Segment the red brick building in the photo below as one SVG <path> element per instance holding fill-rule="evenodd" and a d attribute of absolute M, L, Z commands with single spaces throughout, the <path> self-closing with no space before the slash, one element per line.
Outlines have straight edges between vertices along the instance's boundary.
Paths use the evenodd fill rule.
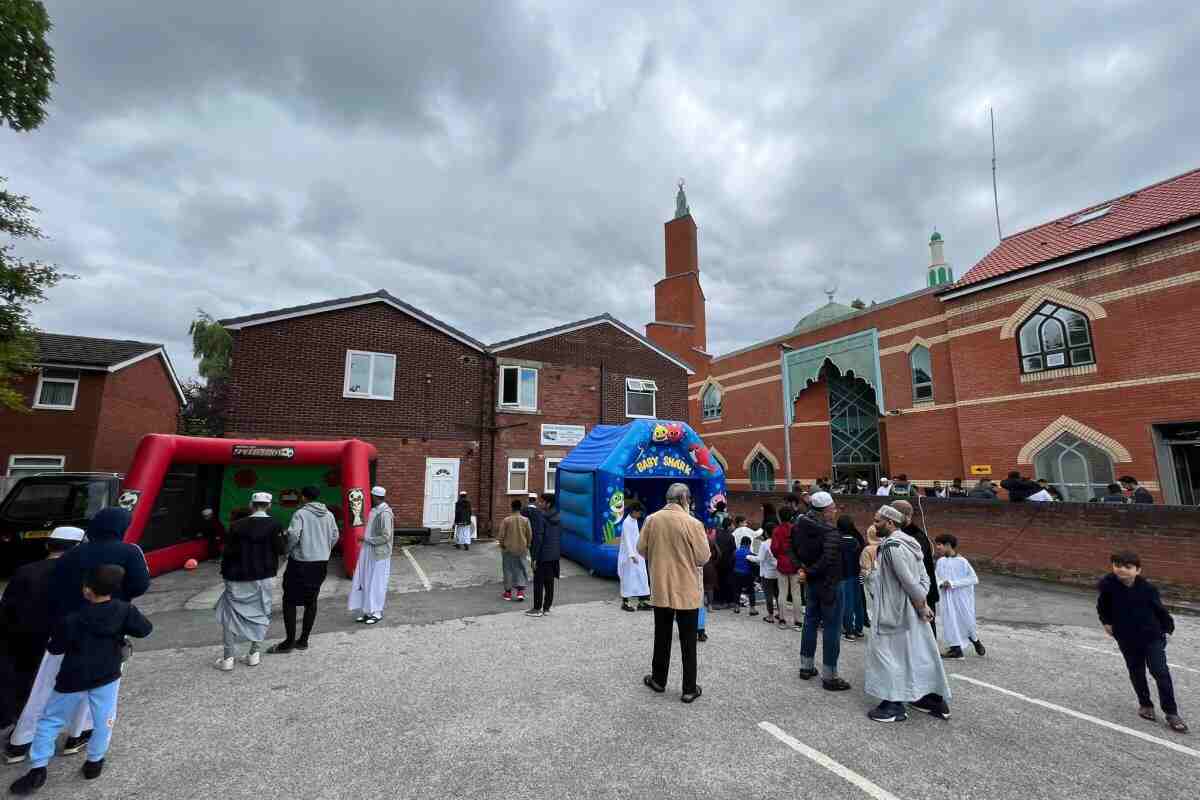
<path fill-rule="evenodd" d="M 1088 500 L 1119 475 L 1132 474 L 1162 503 L 1200 504 L 1200 378 L 1192 327 L 1200 297 L 1200 170 L 1196 170 L 1009 236 L 956 282 L 944 257 L 942 236 L 934 232 L 922 290 L 858 310 L 829 300 L 782 335 L 714 358 L 704 354 L 704 316 L 697 309 L 699 263 L 686 233 L 696 228 L 686 214 L 667 224 L 682 229 L 680 255 L 668 250 L 667 283 L 658 286 L 659 321 L 648 326 L 648 336 L 697 367 L 689 388 L 689 419 L 724 464 L 731 488 L 770 490 L 827 476 L 835 481 L 906 474 L 919 486 L 987 475 L 1000 480 L 1011 470 L 1048 479 L 1067 499 Z"/>
<path fill-rule="evenodd" d="M 162 344 L 100 339 L 45 333 L 37 333 L 39 355 L 35 370 L 21 379 L 17 387 L 26 398 L 27 413 L 0 409 L 0 464 L 4 465 L 6 477 L 14 478 L 39 472 L 68 471 L 126 472 L 142 435 L 150 433 L 175 433 L 183 392 Z"/>
<path fill-rule="evenodd" d="M 361 438 L 379 448 L 378 481 L 387 488 L 398 527 L 449 527 L 458 491 L 466 491 L 484 532 L 507 513 L 510 499 L 553 488 L 554 465 L 595 423 L 620 424 L 637 415 L 684 419 L 689 371 L 687 365 L 607 314 L 489 346 L 381 290 L 374 293 L 222 320 L 234 337 L 229 436 L 256 438 Z"/>

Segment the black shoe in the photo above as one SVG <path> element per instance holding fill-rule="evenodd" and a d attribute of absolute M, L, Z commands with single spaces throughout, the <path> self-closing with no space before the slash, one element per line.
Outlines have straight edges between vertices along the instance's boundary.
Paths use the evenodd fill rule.
<path fill-rule="evenodd" d="M 622 603 L 621 608 L 622 611 L 631 612 L 636 612 L 636 609 L 631 605 L 627 603 Z"/>
<path fill-rule="evenodd" d="M 961 647 L 957 646 L 952 646 L 940 656 L 944 659 L 962 659 L 965 657 Z"/>
<path fill-rule="evenodd" d="M 978 656 L 982 657 L 986 655 L 986 649 L 981 641 L 977 639 L 972 641 L 975 650 Z"/>
<path fill-rule="evenodd" d="M 31 795 L 39 789 L 46 783 L 47 776 L 46 767 L 32 769 L 23 776 L 10 785 L 10 793 L 19 796 L 24 796 Z"/>
<path fill-rule="evenodd" d="M 876 722 L 883 723 L 902 722 L 908 719 L 903 704 L 895 702 L 883 701 L 874 709 L 867 714 L 868 718 Z"/>
<path fill-rule="evenodd" d="M 702 695 L 702 688 L 698 684 L 693 692 L 685 693 L 681 694 L 681 701 L 684 703 L 689 704 L 693 702 Z"/>
<path fill-rule="evenodd" d="M 848 632 L 844 632 L 843 637 L 846 641 L 850 641 L 852 642 L 857 640 L 857 637 L 852 633 Z"/>
<path fill-rule="evenodd" d="M 295 648 L 295 643 L 284 641 L 276 644 L 268 648 L 266 652 L 269 654 L 287 654 L 292 652 Z"/>
<path fill-rule="evenodd" d="M 914 709 L 943 720 L 948 720 L 950 717 L 950 710 L 948 705 L 939 695 L 929 694 L 908 705 Z"/>
<path fill-rule="evenodd" d="M 708 637 L 705 631 L 699 631 L 697 635 L 697 642 L 708 642 Z"/>
<path fill-rule="evenodd" d="M 800 679 L 804 680 L 808 680 L 818 675 L 818 670 L 812 669 L 801 668 L 799 671 L 799 675 Z"/>
<path fill-rule="evenodd" d="M 464 545 L 464 550 L 465 550 L 469 551 L 470 545 Z"/>
<path fill-rule="evenodd" d="M 85 761 L 82 770 L 84 778 L 90 780 L 95 779 L 99 777 L 103 769 L 104 763 L 104 758 L 97 761 Z"/>
<path fill-rule="evenodd" d="M 835 692 L 848 690 L 851 688 L 851 684 L 839 677 L 828 680 L 822 680 L 822 686 L 827 691 Z"/>
<path fill-rule="evenodd" d="M 309 644 L 307 640 L 297 640 L 294 645 L 294 649 L 298 651 L 305 651 L 309 648 Z"/>
<path fill-rule="evenodd" d="M 753 608 L 749 611 L 749 616 L 753 617 L 754 616 L 758 616 L 759 612 Z"/>
<path fill-rule="evenodd" d="M 645 602 L 639 602 L 637 609 L 639 611 L 651 611 L 655 608 L 650 604 Z"/>
<path fill-rule="evenodd" d="M 652 675 L 648 674 L 644 676 L 643 681 L 644 685 L 650 688 L 656 693 L 665 693 L 665 687 L 655 682 Z"/>
<path fill-rule="evenodd" d="M 457 544 L 454 544 L 455 549 L 461 549 L 461 545 L 456 543 Z"/>
<path fill-rule="evenodd" d="M 78 737 L 68 737 L 65 742 L 62 751 L 63 755 L 72 755 L 78 753 L 85 748 L 92 737 L 93 731 L 91 730 L 82 731 Z"/>
<path fill-rule="evenodd" d="M 11 765 L 24 761 L 28 755 L 32 743 L 28 743 L 21 745 L 14 745 L 10 743 L 6 747 L 5 755 L 6 763 Z"/>

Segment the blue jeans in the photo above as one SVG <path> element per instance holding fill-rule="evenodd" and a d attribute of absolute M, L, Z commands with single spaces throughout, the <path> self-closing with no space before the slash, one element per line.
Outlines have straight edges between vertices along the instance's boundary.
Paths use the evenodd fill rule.
<path fill-rule="evenodd" d="M 73 719 L 79 704 L 86 701 L 89 705 L 94 722 L 93 733 L 87 748 L 87 760 L 95 762 L 103 759 L 109 747 L 116 716 L 120 678 L 100 687 L 91 690 L 64 694 L 53 690 L 38 724 L 30 752 L 30 763 L 33 768 L 45 767 L 54 753 L 57 738 L 62 729 Z"/>
<path fill-rule="evenodd" d="M 865 611 L 859 578 L 848 578 L 843 580 L 840 587 L 843 609 L 842 624 L 844 633 L 863 633 Z"/>
<path fill-rule="evenodd" d="M 697 629 L 701 631 L 705 630 L 707 611 L 706 606 L 702 603 L 699 609 L 698 622 Z"/>
<path fill-rule="evenodd" d="M 823 603 L 821 597 L 823 592 L 815 586 L 813 591 L 809 592 L 804 617 L 804 626 L 801 639 L 801 666 L 805 668 L 811 667 L 815 656 L 818 619 L 822 625 L 822 677 L 829 678 L 836 676 L 840 652 L 842 613 L 842 596 L 840 591 L 836 592 L 832 604 Z"/>

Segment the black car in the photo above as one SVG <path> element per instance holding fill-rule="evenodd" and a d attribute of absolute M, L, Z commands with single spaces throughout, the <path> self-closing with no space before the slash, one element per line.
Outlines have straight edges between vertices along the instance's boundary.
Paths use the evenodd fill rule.
<path fill-rule="evenodd" d="M 119 495 L 121 476 L 114 473 L 49 473 L 20 478 L 0 504 L 0 575 L 8 575 L 19 566 L 45 557 L 44 541 L 56 526 L 69 525 L 85 528 L 89 520 L 101 509 L 116 504 Z"/>

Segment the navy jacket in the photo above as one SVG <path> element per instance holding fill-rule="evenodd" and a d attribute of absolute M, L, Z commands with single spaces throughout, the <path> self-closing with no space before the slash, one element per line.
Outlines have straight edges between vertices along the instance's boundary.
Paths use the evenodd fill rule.
<path fill-rule="evenodd" d="M 51 558 L 21 566 L 13 575 L 0 600 L 0 629 L 11 634 L 26 636 L 41 641 L 43 650 L 51 629 L 49 599 L 50 585 L 56 562 Z"/>
<path fill-rule="evenodd" d="M 241 582 L 261 580 L 274 577 L 278 571 L 278 559 L 286 553 L 287 543 L 286 536 L 280 523 L 271 516 L 251 516 L 238 520 L 229 530 L 222 556 L 221 571 L 222 577 L 229 581 Z"/>
<path fill-rule="evenodd" d="M 543 523 L 541 535 L 535 531 L 531 545 L 531 556 L 534 564 L 558 561 L 561 557 L 561 527 L 559 511 L 555 506 L 547 511 L 541 513 Z"/>
<path fill-rule="evenodd" d="M 85 602 L 85 607 L 73 612 L 57 623 L 47 648 L 50 653 L 64 655 L 54 689 L 62 694 L 96 689 L 121 677 L 121 653 L 124 636 L 145 637 L 152 631 L 152 624 L 133 606 L 125 601 L 115 599 L 100 603 Z"/>
<path fill-rule="evenodd" d="M 1174 619 L 1163 605 L 1158 591 L 1151 583 L 1139 575 L 1132 586 L 1127 587 L 1112 573 L 1099 580 L 1098 586 L 1099 594 L 1097 609 L 1101 624 L 1112 625 L 1114 637 L 1119 641 L 1135 643 L 1146 643 L 1154 641 L 1174 632 Z"/>
<path fill-rule="evenodd" d="M 50 587 L 51 621 L 57 621 L 88 604 L 82 594 L 83 581 L 87 571 L 101 564 L 112 564 L 125 568 L 125 577 L 117 598 L 128 602 L 144 594 L 149 588 L 150 578 L 144 554 L 138 546 L 121 541 L 130 521 L 129 511 L 111 506 L 97 513 L 86 529 L 87 541 L 69 551 L 57 560 Z"/>

